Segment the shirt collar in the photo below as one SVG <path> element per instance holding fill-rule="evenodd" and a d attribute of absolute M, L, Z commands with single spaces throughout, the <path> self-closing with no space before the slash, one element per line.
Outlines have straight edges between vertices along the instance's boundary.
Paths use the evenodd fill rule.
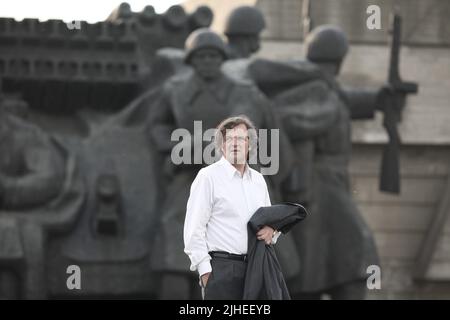
<path fill-rule="evenodd" d="M 219 163 L 225 168 L 227 177 L 229 177 L 229 179 L 231 179 L 235 176 L 233 175 L 237 175 L 241 178 L 240 173 L 222 154 L 220 161 L 219 159 Z M 251 181 L 251 172 L 250 168 L 246 162 L 245 167 L 244 174 L 244 178 L 250 179 Z"/>

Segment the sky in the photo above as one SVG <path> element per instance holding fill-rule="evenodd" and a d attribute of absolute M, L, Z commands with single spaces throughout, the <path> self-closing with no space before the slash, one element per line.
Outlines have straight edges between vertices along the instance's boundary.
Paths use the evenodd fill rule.
<path fill-rule="evenodd" d="M 37 18 L 43 21 L 50 19 L 61 19 L 66 22 L 76 20 L 83 20 L 92 23 L 105 20 L 110 13 L 124 1 L 122 0 L 0 0 L 0 17 L 5 17 L 14 18 L 17 20 L 21 20 L 25 18 Z M 125 2 L 130 4 L 132 11 L 141 11 L 147 5 L 153 5 L 157 12 L 164 12 L 172 5 L 181 3 L 183 0 L 130 0 Z"/>

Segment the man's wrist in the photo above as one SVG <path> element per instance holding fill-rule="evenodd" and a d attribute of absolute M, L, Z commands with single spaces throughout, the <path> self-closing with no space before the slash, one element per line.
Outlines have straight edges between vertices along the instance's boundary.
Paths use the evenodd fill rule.
<path fill-rule="evenodd" d="M 278 239 L 281 234 L 281 232 L 280 231 L 274 230 L 272 237 L 272 244 L 276 244 L 276 243 Z"/>
<path fill-rule="evenodd" d="M 200 277 L 207 273 L 211 272 L 212 270 L 211 264 L 209 259 L 201 262 L 198 266 L 198 272 L 200 276 Z"/>

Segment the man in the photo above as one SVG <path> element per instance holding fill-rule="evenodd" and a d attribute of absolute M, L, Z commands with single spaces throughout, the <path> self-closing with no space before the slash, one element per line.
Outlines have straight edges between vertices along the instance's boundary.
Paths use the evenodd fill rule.
<path fill-rule="evenodd" d="M 200 170 L 192 184 L 188 201 L 184 229 L 185 252 L 190 258 L 192 271 L 198 270 L 204 294 L 204 299 L 230 299 L 235 300 L 243 298 L 243 294 L 246 265 L 247 241 L 247 224 L 250 218 L 259 207 L 272 205 L 270 199 L 266 183 L 262 175 L 248 166 L 247 161 L 250 149 L 254 148 L 255 137 L 252 133 L 255 129 L 252 123 L 245 117 L 231 117 L 223 121 L 218 128 L 216 143 L 222 154 L 220 161 Z M 276 241 L 278 234 L 270 226 L 265 226 L 257 232 L 257 240 L 262 240 L 269 244 Z"/>
<path fill-rule="evenodd" d="M 187 267 L 189 261 L 183 251 L 182 231 L 185 214 L 185 205 L 189 196 L 189 188 L 197 173 L 205 164 L 197 164 L 183 163 L 177 166 L 172 162 L 171 153 L 178 141 L 171 141 L 171 134 L 176 129 L 186 129 L 189 133 L 186 139 L 192 141 L 192 151 L 196 146 L 201 147 L 210 142 L 194 141 L 198 137 L 194 133 L 194 121 L 201 121 L 202 130 L 214 129 L 224 118 L 239 114 L 246 114 L 258 127 L 264 127 L 267 117 L 267 102 L 261 93 L 253 85 L 231 79 L 222 72 L 221 67 L 224 61 L 228 58 L 223 40 L 215 33 L 208 29 L 199 29 L 191 34 L 186 42 L 185 63 L 191 67 L 188 72 L 176 75 L 169 79 L 162 88 L 159 101 L 154 102 L 153 117 L 149 126 L 153 143 L 164 159 L 161 163 L 165 169 L 159 180 L 166 182 L 165 191 L 166 196 L 161 205 L 161 222 L 157 232 L 152 262 L 153 270 L 162 273 L 160 299 L 193 299 L 196 291 L 196 281 Z"/>

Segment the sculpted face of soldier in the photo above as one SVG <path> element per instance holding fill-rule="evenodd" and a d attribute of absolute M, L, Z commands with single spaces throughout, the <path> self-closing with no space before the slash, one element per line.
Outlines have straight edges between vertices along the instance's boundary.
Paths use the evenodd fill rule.
<path fill-rule="evenodd" d="M 260 40 L 259 35 L 255 35 L 250 35 L 229 36 L 229 44 L 233 49 L 238 56 L 242 58 L 247 58 L 260 49 Z"/>
<path fill-rule="evenodd" d="M 257 52 L 260 48 L 260 40 L 259 35 L 250 35 L 249 37 L 248 35 L 248 40 L 249 44 L 250 52 L 253 53 Z"/>
<path fill-rule="evenodd" d="M 217 78 L 221 75 L 221 66 L 224 60 L 222 55 L 219 50 L 212 48 L 202 48 L 193 53 L 191 60 L 191 64 L 197 74 L 202 78 L 206 80 L 213 80 Z"/>

